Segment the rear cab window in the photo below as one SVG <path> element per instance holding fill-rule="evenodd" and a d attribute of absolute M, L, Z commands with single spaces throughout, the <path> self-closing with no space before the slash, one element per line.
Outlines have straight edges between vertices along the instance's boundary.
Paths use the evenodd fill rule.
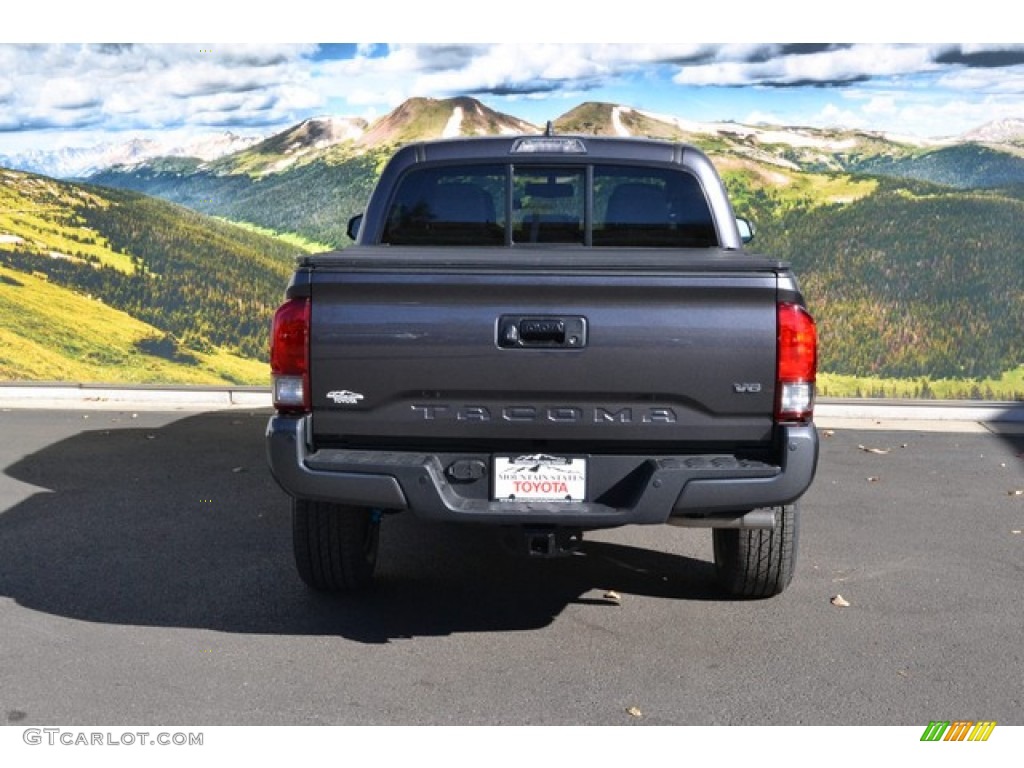
<path fill-rule="evenodd" d="M 402 178 L 390 203 L 380 243 L 417 246 L 566 244 L 599 247 L 713 248 L 719 245 L 713 217 L 699 180 L 683 169 L 604 164 L 556 165 L 530 164 L 463 164 L 412 169 Z"/>
<path fill-rule="evenodd" d="M 506 221 L 507 167 L 503 165 L 482 165 L 416 169 L 406 174 L 399 185 L 389 208 L 381 242 L 393 245 L 503 245 L 506 241 Z"/>

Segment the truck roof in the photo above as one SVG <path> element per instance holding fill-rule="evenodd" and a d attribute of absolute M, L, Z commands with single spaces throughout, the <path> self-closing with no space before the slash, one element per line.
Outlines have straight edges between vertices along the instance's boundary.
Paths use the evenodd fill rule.
<path fill-rule="evenodd" d="M 583 160 L 594 161 L 624 161 L 663 164 L 682 164 L 685 154 L 704 155 L 701 151 L 690 144 L 638 137 L 620 137 L 571 134 L 549 134 L 533 135 L 516 135 L 468 137 L 422 141 L 407 145 L 396 154 L 396 158 L 407 154 L 413 162 L 460 160 L 506 160 L 514 158 L 519 162 L 536 158 L 548 163 L 559 160 L 570 162 Z"/>

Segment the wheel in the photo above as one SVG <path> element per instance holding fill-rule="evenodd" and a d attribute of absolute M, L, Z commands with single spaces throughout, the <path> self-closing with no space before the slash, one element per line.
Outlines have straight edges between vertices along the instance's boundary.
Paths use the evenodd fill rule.
<path fill-rule="evenodd" d="M 769 530 L 713 529 L 714 557 L 719 581 L 722 587 L 734 596 L 759 598 L 777 595 L 783 592 L 792 579 L 796 560 L 798 537 L 798 508 L 796 504 L 775 507 L 776 515 L 776 528 Z"/>
<path fill-rule="evenodd" d="M 318 591 L 341 593 L 363 590 L 372 583 L 377 557 L 380 523 L 379 512 L 370 509 L 302 499 L 293 499 L 293 547 L 298 574 L 307 585 Z"/>

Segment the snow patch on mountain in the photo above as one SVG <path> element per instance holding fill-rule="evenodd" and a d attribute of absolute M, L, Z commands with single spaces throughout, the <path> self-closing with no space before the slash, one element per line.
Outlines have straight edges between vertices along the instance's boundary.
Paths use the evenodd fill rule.
<path fill-rule="evenodd" d="M 231 132 L 225 132 L 205 136 L 201 136 L 183 145 L 172 147 L 169 151 L 161 152 L 161 156 L 186 157 L 194 157 L 208 163 L 225 155 L 246 149 L 260 141 L 262 137 L 254 136 L 239 136 Z"/>
<path fill-rule="evenodd" d="M 148 138 L 133 138 L 124 142 L 112 143 L 108 142 L 88 147 L 67 147 L 55 150 L 32 150 L 14 155 L 0 156 L 0 165 L 15 169 L 57 178 L 82 178 L 115 166 L 135 166 L 158 157 L 193 157 L 208 162 L 222 156 L 243 150 L 260 141 L 260 137 L 242 137 L 230 132 L 201 135 L 182 144 L 171 140 L 160 141 Z"/>
<path fill-rule="evenodd" d="M 368 124 L 361 118 L 334 116 L 321 116 L 308 119 L 304 124 L 313 128 L 317 137 L 313 146 L 318 149 L 325 148 L 348 141 L 357 141 L 364 133 Z"/>
<path fill-rule="evenodd" d="M 621 116 L 623 112 L 633 112 L 632 108 L 623 106 L 617 106 L 612 109 L 611 118 L 614 130 L 618 136 L 627 137 L 632 135 L 629 130 L 622 122 Z"/>
<path fill-rule="evenodd" d="M 960 136 L 960 140 L 964 141 L 988 143 L 1019 143 L 1024 142 L 1024 119 L 1016 118 L 1008 118 L 987 123 Z"/>
<path fill-rule="evenodd" d="M 741 123 L 729 122 L 702 123 L 674 116 L 648 112 L 640 112 L 649 118 L 668 123 L 687 133 L 722 136 L 729 135 L 750 139 L 754 139 L 763 144 L 785 144 L 798 148 L 818 149 L 830 151 L 841 151 L 853 148 L 858 143 L 854 137 L 834 139 L 821 135 L 816 132 L 812 133 L 796 128 L 787 129 L 746 125 Z"/>
<path fill-rule="evenodd" d="M 461 106 L 455 106 L 450 117 L 447 122 L 442 132 L 442 138 L 453 138 L 459 136 L 462 122 L 464 116 L 464 112 Z"/>

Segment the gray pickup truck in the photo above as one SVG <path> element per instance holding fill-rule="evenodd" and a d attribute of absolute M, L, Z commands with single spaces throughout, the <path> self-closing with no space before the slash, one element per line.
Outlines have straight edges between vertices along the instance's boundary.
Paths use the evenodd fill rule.
<path fill-rule="evenodd" d="M 707 157 L 692 146 L 641 139 L 548 135 L 419 142 L 399 150 L 387 165 L 363 215 L 350 222 L 353 247 L 301 259 L 272 325 L 271 360 L 275 409 L 267 430 L 269 464 L 278 483 L 293 499 L 294 554 L 301 579 L 316 590 L 351 591 L 370 585 L 377 561 L 379 526 L 393 513 L 436 520 L 510 527 L 527 555 L 542 557 L 574 551 L 586 531 L 637 523 L 712 528 L 716 569 L 726 593 L 760 598 L 784 591 L 794 572 L 799 522 L 797 501 L 813 482 L 819 450 L 813 415 L 817 347 L 815 326 L 788 264 L 745 251 L 749 225 L 736 219 L 719 177 Z"/>

